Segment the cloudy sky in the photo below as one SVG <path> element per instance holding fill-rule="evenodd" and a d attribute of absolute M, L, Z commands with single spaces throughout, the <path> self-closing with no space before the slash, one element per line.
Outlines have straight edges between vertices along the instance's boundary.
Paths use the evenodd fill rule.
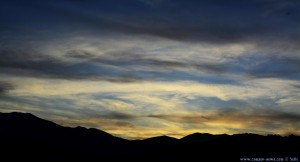
<path fill-rule="evenodd" d="M 300 134 L 300 0 L 144 0 L 22 0 L 2 0 L 0 7 L 0 112 L 28 112 L 65 126 L 81 126 L 98 128 L 120 137 L 131 139 L 139 139 L 161 135 L 167 135 L 179 138 L 194 132 L 205 132 L 215 134 L 225 133 L 229 134 L 238 133 L 279 134 Z"/>

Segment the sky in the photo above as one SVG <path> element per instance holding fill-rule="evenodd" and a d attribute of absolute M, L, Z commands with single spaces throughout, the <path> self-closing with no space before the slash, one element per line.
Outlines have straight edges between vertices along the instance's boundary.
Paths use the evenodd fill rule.
<path fill-rule="evenodd" d="M 119 137 L 130 139 L 142 139 L 155 136 L 166 135 L 179 138 L 195 132 L 218 134 L 254 133 L 259 134 L 278 134 L 282 135 L 295 134 L 300 136 L 300 0 L 142 0 L 9 0 L 1 0 L 0 7 L 0 112 L 27 112 L 65 126 L 81 126 L 100 129 Z"/>

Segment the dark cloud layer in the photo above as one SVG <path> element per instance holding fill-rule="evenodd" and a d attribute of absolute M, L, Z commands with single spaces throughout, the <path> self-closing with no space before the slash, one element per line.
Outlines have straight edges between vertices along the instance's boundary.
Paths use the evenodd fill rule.
<path fill-rule="evenodd" d="M 7 82 L 4 82 L 0 81 L 0 97 L 3 96 L 7 95 L 7 92 L 10 90 L 14 89 L 14 86 L 11 84 Z"/>
<path fill-rule="evenodd" d="M 124 51 L 119 53 L 109 53 L 104 55 L 98 56 L 96 56 L 88 52 L 82 51 L 74 51 L 67 53 L 68 58 L 69 57 L 84 59 L 101 64 L 105 64 L 117 66 L 142 66 L 152 68 L 156 67 L 157 68 L 165 69 L 170 70 L 178 68 L 179 69 L 196 69 L 201 71 L 219 73 L 224 72 L 225 68 L 223 64 L 209 63 L 201 62 L 197 60 L 193 62 L 186 62 L 178 60 L 165 60 L 156 58 L 152 58 L 146 55 L 133 53 Z"/>
<path fill-rule="evenodd" d="M 31 51 L 22 51 L 24 52 L 9 50 L 2 50 L 0 53 L 0 67 L 2 67 L 0 71 L 2 73 L 19 76 L 24 76 L 44 78 L 70 79 L 71 80 L 75 79 L 98 80 L 104 80 L 114 82 L 133 82 L 141 80 L 141 78 L 129 75 L 126 75 L 126 73 L 119 72 L 112 69 L 108 69 L 104 67 L 100 67 L 95 65 L 90 62 L 84 62 L 78 63 L 68 62 L 62 61 L 56 58 Z"/>
<path fill-rule="evenodd" d="M 174 122 L 193 124 L 217 123 L 237 124 L 241 124 L 245 127 L 267 128 L 276 128 L 274 127 L 283 128 L 288 125 L 293 124 L 300 123 L 300 114 L 290 113 L 272 110 L 256 110 L 250 109 L 252 110 L 238 109 L 227 109 L 224 111 L 218 111 L 217 113 L 210 115 L 203 115 L 199 114 L 191 115 L 183 115 L 179 114 L 167 115 L 150 115 L 147 117 L 161 119 Z"/>
<path fill-rule="evenodd" d="M 50 0 L 41 2 L 36 0 L 21 1 L 9 0 L 4 2 L 0 7 L 0 22 L 2 37 L 0 37 L 0 44 L 9 44 L 11 48 L 19 45 L 29 40 L 47 40 L 53 37 L 62 38 L 69 33 L 78 32 L 98 34 L 100 37 L 108 33 L 134 35 L 149 35 L 189 42 L 199 41 L 212 44 L 235 43 L 252 43 L 263 49 L 282 48 L 290 52 L 298 52 L 293 50 L 298 49 L 299 42 L 300 14 L 300 1 L 294 0 L 256 0 L 250 1 L 230 0 L 225 2 L 221 0 L 188 1 L 182 0 L 162 0 L 154 3 L 146 0 L 131 0 L 127 1 L 119 0 L 90 1 Z M 167 75 L 161 73 L 162 70 L 175 71 L 185 69 L 190 69 L 215 74 L 231 73 L 236 74 L 244 74 L 254 77 L 273 77 L 293 79 L 299 79 L 299 57 L 289 57 L 284 58 L 274 57 L 265 58 L 241 56 L 232 62 L 212 63 L 199 60 L 192 61 L 178 60 L 170 60 L 151 57 L 126 51 L 118 53 L 110 53 L 101 57 L 89 52 L 71 49 L 65 56 L 71 58 L 80 59 L 80 63 L 70 62 L 64 62 L 56 58 L 26 49 L 22 52 L 2 47 L 0 51 L 0 64 L 2 73 L 39 77 L 67 79 L 78 79 L 101 80 L 116 82 L 131 82 L 149 79 L 163 78 Z M 133 70 L 136 66 L 160 71 L 148 74 Z M 260 62 L 257 66 L 246 66 L 250 63 Z M 283 54 L 287 51 L 279 50 Z M 177 80 L 183 77 L 178 75 Z M 265 62 L 261 62 L 263 58 Z M 144 76 L 152 76 L 147 78 Z"/>
<path fill-rule="evenodd" d="M 100 114 L 96 112 L 94 114 L 90 114 L 88 115 L 89 117 L 102 118 L 106 119 L 119 120 L 127 120 L 134 119 L 138 118 L 138 116 L 122 112 L 114 111 L 107 110 L 107 112 Z M 92 111 L 88 113 L 94 112 Z"/>
<path fill-rule="evenodd" d="M 155 8 L 147 2 L 136 0 L 124 1 L 120 0 L 108 1 L 81 1 L 62 1 L 50 0 L 42 3 L 34 0 L 31 0 L 26 2 L 12 1 L 3 2 L 2 8 L 1 24 L 8 26 L 17 26 L 21 24 L 25 29 L 29 27 L 38 28 L 42 28 L 54 26 L 66 26 L 72 30 L 72 28 L 88 30 L 99 32 L 110 30 L 110 31 L 131 34 L 144 34 L 158 36 L 176 40 L 191 41 L 200 41 L 212 43 L 253 42 L 278 42 L 277 37 L 290 44 L 295 44 L 299 43 L 299 30 L 300 2 L 297 0 L 254 0 L 250 1 L 230 0 L 225 2 L 220 0 L 189 1 L 181 0 L 160 1 Z M 13 12 L 12 6 L 18 6 L 19 12 Z"/>
<path fill-rule="evenodd" d="M 111 14 L 104 11 L 97 12 L 94 8 L 90 17 L 91 25 L 100 28 L 121 32 L 133 34 L 148 34 L 177 40 L 190 41 L 202 41 L 212 43 L 249 42 L 260 41 L 273 42 L 273 38 L 280 38 L 291 43 L 298 43 L 290 37 L 297 37 L 300 32 L 296 29 L 300 26 L 298 19 L 300 14 L 299 9 L 300 5 L 299 1 L 293 0 L 283 2 L 279 0 L 272 1 L 266 0 L 243 1 L 233 0 L 224 2 L 219 0 L 195 1 L 174 0 L 163 3 L 157 8 L 153 8 L 141 5 L 137 2 L 133 1 L 126 3 L 118 1 L 112 2 L 104 2 L 115 14 Z M 118 8 L 110 3 L 119 3 L 123 5 L 122 9 L 117 10 Z M 102 22 L 97 24 L 91 22 Z M 85 9 L 90 9 L 88 5 Z M 104 19 L 102 15 L 107 15 Z M 100 5 L 98 2 L 94 5 Z"/>
<path fill-rule="evenodd" d="M 28 51 L 10 50 L 2 50 L 0 53 L 0 66 L 2 69 L 0 72 L 7 74 L 19 76 L 24 76 L 46 78 L 68 79 L 72 80 L 74 79 L 81 80 L 79 79 L 92 80 L 104 80 L 112 82 L 132 82 L 158 79 L 154 77 L 164 78 L 163 73 L 157 72 L 153 77 L 145 77 L 139 76 L 140 71 L 134 69 L 140 67 L 146 68 L 151 71 L 153 69 L 165 71 L 185 69 L 193 69 L 205 72 L 221 73 L 224 72 L 224 65 L 220 64 L 215 64 L 196 62 L 186 62 L 174 60 L 164 60 L 152 58 L 148 58 L 140 54 L 126 53 L 122 53 L 108 54 L 100 56 L 97 56 L 91 53 L 82 51 L 71 51 L 66 54 L 66 59 L 71 58 L 81 59 L 81 62 L 66 62 L 53 57 L 29 50 Z M 180 76 L 172 79 L 180 80 Z"/>
<path fill-rule="evenodd" d="M 252 77 L 263 78 L 267 77 L 292 79 L 296 80 L 300 79 L 299 66 L 300 61 L 298 57 L 268 56 L 242 56 L 220 63 L 210 63 L 199 60 L 192 61 L 176 60 L 167 60 L 149 57 L 149 56 L 130 52 L 110 53 L 104 55 L 98 56 L 87 51 L 75 50 L 70 51 L 65 54 L 66 60 L 71 59 L 79 59 L 79 62 L 73 61 L 64 61 L 54 57 L 30 50 L 6 50 L 0 50 L 0 61 L 1 73 L 12 75 L 45 78 L 76 80 L 103 80 L 111 82 L 127 83 L 148 80 L 181 80 L 190 79 L 196 81 L 203 82 L 224 83 L 222 84 L 233 83 L 238 84 L 225 78 L 205 78 L 195 75 L 185 73 L 181 70 L 191 70 L 214 74 L 238 74 L 247 75 Z M 139 68 L 147 69 L 147 71 L 140 71 Z"/>

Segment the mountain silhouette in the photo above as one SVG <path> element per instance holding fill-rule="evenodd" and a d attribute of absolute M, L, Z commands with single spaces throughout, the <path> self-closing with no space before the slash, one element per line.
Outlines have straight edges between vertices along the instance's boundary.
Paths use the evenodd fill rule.
<path fill-rule="evenodd" d="M 229 136 L 225 134 L 219 135 L 214 135 L 207 133 L 195 133 L 188 135 L 180 139 L 183 141 L 192 143 L 196 143 L 207 142 L 218 139 L 219 138 L 225 137 Z"/>
<path fill-rule="evenodd" d="M 19 160 L 41 161 L 50 160 L 99 160 L 115 160 L 119 159 L 124 160 L 138 161 L 151 160 L 177 160 L 182 157 L 186 160 L 209 161 L 241 161 L 241 158 L 278 158 L 295 157 L 299 159 L 300 145 L 300 137 L 293 135 L 285 137 L 277 135 L 271 135 L 265 136 L 254 134 L 214 135 L 206 133 L 195 133 L 184 137 L 180 139 L 164 136 L 154 137 L 142 140 L 128 140 L 116 137 L 106 132 L 92 128 L 77 127 L 73 128 L 69 127 L 64 127 L 50 121 L 45 120 L 28 113 L 15 113 L 0 113 L 0 144 L 1 158 L 6 159 L 7 157 L 10 161 Z"/>

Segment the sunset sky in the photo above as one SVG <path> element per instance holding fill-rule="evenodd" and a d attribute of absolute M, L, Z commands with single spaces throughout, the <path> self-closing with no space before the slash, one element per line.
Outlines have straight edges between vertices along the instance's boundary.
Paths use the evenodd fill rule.
<path fill-rule="evenodd" d="M 154 136 L 165 135 L 179 138 L 195 132 L 218 134 L 250 133 L 265 134 L 300 134 L 300 0 L 43 0 L 1 0 L 0 5 L 0 112 L 27 112 L 65 126 L 80 126 L 97 128 L 126 139 L 141 139 Z"/>

